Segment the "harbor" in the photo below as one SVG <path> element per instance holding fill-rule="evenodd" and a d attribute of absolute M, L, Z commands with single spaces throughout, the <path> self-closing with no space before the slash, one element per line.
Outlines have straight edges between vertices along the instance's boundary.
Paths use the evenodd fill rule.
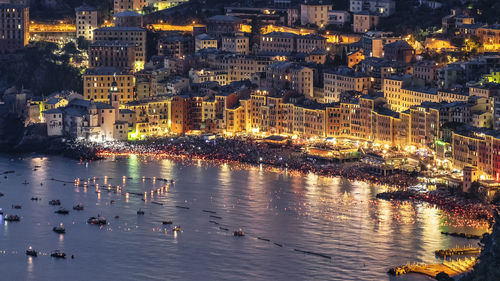
<path fill-rule="evenodd" d="M 389 278 L 386 271 L 409 255 L 418 254 L 421 258 L 418 262 L 431 264 L 443 262 L 433 254 L 435 250 L 468 245 L 472 242 L 463 238 L 441 235 L 441 231 L 469 232 L 475 234 L 484 233 L 487 229 L 477 228 L 481 223 L 464 226 L 469 220 L 451 222 L 441 219 L 448 214 L 431 206 L 401 202 L 388 202 L 374 197 L 383 187 L 366 183 L 314 175 L 298 176 L 292 173 L 267 171 L 258 167 L 245 167 L 229 164 L 215 165 L 210 162 L 194 161 L 187 163 L 175 160 L 128 156 L 90 162 L 68 161 L 55 157 L 1 158 L 0 172 L 13 171 L 0 177 L 0 207 L 3 211 L 21 217 L 19 222 L 2 222 L 1 234 L 0 262 L 15 269 L 32 267 L 32 274 L 17 275 L 18 270 L 9 271 L 7 279 L 41 280 L 56 272 L 63 278 L 69 278 L 76 269 L 86 271 L 75 280 L 86 280 L 98 277 L 101 271 L 109 271 L 116 279 L 133 280 L 141 276 L 174 275 L 190 280 L 205 278 L 223 280 L 283 279 L 296 274 L 317 274 L 317 280 L 331 280 L 331 276 L 343 276 L 344 280 L 385 280 Z M 245 264 L 262 269 L 254 275 L 242 278 L 247 270 Z M 107 219 L 105 224 L 91 225 L 88 221 L 91 217 Z M 66 254 L 66 259 L 49 257 L 56 249 Z M 214 259 L 230 265 L 231 271 L 215 266 Z M 38 257 L 27 256 L 25 252 L 31 245 Z M 62 224 L 65 234 L 54 233 L 53 228 Z M 64 215 L 53 213 L 61 208 L 67 209 L 70 214 Z M 34 240 L 29 233 L 34 229 L 40 233 Z M 203 277 L 194 272 L 201 272 L 203 268 L 210 268 Z M 54 207 L 48 203 L 52 200 L 59 201 Z M 162 257 L 161 262 L 154 260 L 151 256 Z M 21 205 L 22 209 L 13 209 L 11 205 Z M 380 254 L 392 258 L 380 260 Z M 103 259 L 108 261 L 105 265 L 96 261 Z M 413 238 L 420 243 L 406 243 Z M 146 261 L 149 266 L 138 266 Z M 417 276 L 411 280 L 424 280 Z M 190 255 L 200 251 L 202 255 Z M 430 224 L 427 220 L 441 223 Z"/>

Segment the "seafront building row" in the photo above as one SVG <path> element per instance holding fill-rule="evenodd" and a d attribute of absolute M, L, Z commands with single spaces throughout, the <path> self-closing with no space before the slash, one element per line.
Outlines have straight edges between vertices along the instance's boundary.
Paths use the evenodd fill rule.
<path fill-rule="evenodd" d="M 372 144 L 409 151 L 425 149 L 434 153 L 438 159 L 449 159 L 458 170 L 473 166 L 481 174 L 498 179 L 497 138 L 496 130 L 500 130 L 500 54 L 487 52 L 500 50 L 500 25 L 475 22 L 474 18 L 455 10 L 442 19 L 442 33 L 429 35 L 419 43 L 411 35 L 396 35 L 378 28 L 385 19 L 396 13 L 396 1 L 350 0 L 348 10 L 334 10 L 335 6 L 325 1 L 309 1 L 294 5 L 289 1 L 275 1 L 274 7 L 224 7 L 224 14 L 195 18 L 186 25 L 173 25 L 162 9 L 183 4 L 183 0 L 168 1 L 118 0 L 114 2 L 112 18 L 104 20 L 95 7 L 84 5 L 76 8 L 74 23 L 43 24 L 29 21 L 29 11 L 24 4 L 0 4 L 0 18 L 10 19 L 8 24 L 0 25 L 0 57 L 14 55 L 32 40 L 65 43 L 83 39 L 88 40 L 83 61 L 73 65 L 82 68 L 83 87 L 80 93 L 55 93 L 40 97 L 30 97 L 21 90 L 6 93 L 3 98 L 26 117 L 26 124 L 46 124 L 47 136 L 66 137 L 96 141 L 133 140 L 154 137 L 194 134 L 215 134 L 227 136 L 254 135 L 259 137 L 277 135 L 299 140 L 349 139 L 363 145 Z M 482 45 L 477 54 L 461 61 L 441 60 L 438 55 L 448 51 L 467 51 L 469 39 Z M 464 47 L 453 46 L 448 35 L 464 39 Z M 440 8 L 435 1 L 420 1 L 419 5 L 432 9 Z"/>

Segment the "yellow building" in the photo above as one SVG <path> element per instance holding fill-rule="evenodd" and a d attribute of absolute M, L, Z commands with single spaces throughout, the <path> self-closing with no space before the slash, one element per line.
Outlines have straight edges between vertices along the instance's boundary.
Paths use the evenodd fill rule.
<path fill-rule="evenodd" d="M 113 81 L 116 81 L 118 85 L 118 91 L 121 93 L 120 100 L 123 104 L 134 100 L 134 84 L 135 80 L 133 75 L 119 70 L 112 67 L 98 67 L 100 68 L 88 69 L 83 76 L 83 89 L 84 98 L 88 100 L 93 100 L 97 102 L 109 103 L 109 90 Z"/>

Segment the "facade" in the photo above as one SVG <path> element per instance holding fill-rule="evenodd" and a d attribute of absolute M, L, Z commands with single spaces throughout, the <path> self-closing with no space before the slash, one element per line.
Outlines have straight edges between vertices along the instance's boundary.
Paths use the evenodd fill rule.
<path fill-rule="evenodd" d="M 436 78 L 436 72 L 437 66 L 435 62 L 433 61 L 422 61 L 415 63 L 413 66 L 413 75 L 418 78 L 423 80 L 428 84 L 434 83 L 434 82 Z"/>
<path fill-rule="evenodd" d="M 143 19 L 142 15 L 134 11 L 126 11 L 115 14 L 115 26 L 118 27 L 143 27 Z"/>
<path fill-rule="evenodd" d="M 114 0 L 114 14 L 117 14 L 128 10 L 139 11 L 143 9 L 144 7 L 148 5 L 148 0 Z"/>
<path fill-rule="evenodd" d="M 467 101 L 469 96 L 468 93 L 449 91 L 443 91 L 432 88 L 425 88 L 423 82 L 424 81 L 412 79 L 411 75 L 397 75 L 399 76 L 394 76 L 384 79 L 384 84 L 383 89 L 385 97 L 392 110 L 399 112 L 404 111 L 414 106 L 418 106 L 425 102 L 433 102 L 437 103 L 444 102 Z"/>
<path fill-rule="evenodd" d="M 384 53 L 384 58 L 390 61 L 397 61 L 405 63 L 409 63 L 415 61 L 415 50 L 404 40 L 401 40 L 388 44 L 383 47 Z"/>
<path fill-rule="evenodd" d="M 320 1 L 312 1 L 305 3 L 301 4 L 300 10 L 301 14 L 301 25 L 313 24 L 321 28 L 322 28 L 328 24 L 328 11 L 333 9 L 331 4 L 323 4 L 323 1 L 319 0 Z"/>
<path fill-rule="evenodd" d="M 492 25 L 486 25 L 476 29 L 476 33 L 475 34 L 480 40 L 486 50 L 495 51 L 496 51 L 500 50 L 500 24 L 494 24 Z"/>
<path fill-rule="evenodd" d="M 3 18 L 0 22 L 0 56 L 3 55 L 13 53 L 25 47 L 29 41 L 29 8 L 23 5 L 3 3 L 0 3 L 0 18 Z"/>
<path fill-rule="evenodd" d="M 187 55 L 193 53 L 195 49 L 193 39 L 191 36 L 186 36 L 179 35 L 175 36 L 170 36 L 160 39 L 158 43 L 158 53 L 160 56 L 164 56 L 182 59 Z"/>
<path fill-rule="evenodd" d="M 337 70 L 328 70 L 324 72 L 324 79 L 323 77 L 324 85 L 324 101 L 327 103 L 338 102 L 342 93 L 350 91 L 356 91 L 367 95 L 371 84 L 370 77 L 365 74 L 357 72 L 351 69 L 341 68 Z"/>
<path fill-rule="evenodd" d="M 76 27 L 76 38 L 82 37 L 90 41 L 94 40 L 93 31 L 98 28 L 98 12 L 96 8 L 88 5 L 83 5 L 75 9 L 76 15 L 75 23 Z"/>
<path fill-rule="evenodd" d="M 135 45 L 135 65 L 134 69 L 139 70 L 143 69 L 145 64 L 146 56 L 146 30 L 141 28 L 135 27 L 104 27 L 94 30 L 94 40 L 99 41 L 121 41 L 133 44 Z"/>
<path fill-rule="evenodd" d="M 238 35 L 232 36 L 226 36 L 222 37 L 222 43 L 221 50 L 224 51 L 248 55 L 250 52 L 250 45 L 249 38 L 245 36 L 236 34 Z"/>
<path fill-rule="evenodd" d="M 266 70 L 266 85 L 268 88 L 287 89 L 294 90 L 302 94 L 307 97 L 313 97 L 313 70 L 307 67 L 301 66 L 297 64 L 289 62 L 277 62 L 268 66 Z"/>
<path fill-rule="evenodd" d="M 260 51 L 262 52 L 277 53 L 281 53 L 281 54 L 297 52 L 300 53 L 310 53 L 315 50 L 326 50 L 326 38 L 322 36 L 310 34 L 308 35 L 297 35 L 293 33 L 285 32 L 272 32 L 261 36 Z"/>
<path fill-rule="evenodd" d="M 330 24 L 340 26 L 350 23 L 351 19 L 351 15 L 349 12 L 341 10 L 329 10 L 328 13 L 328 24 Z"/>
<path fill-rule="evenodd" d="M 112 67 L 127 71 L 134 70 L 135 64 L 135 45 L 127 42 L 117 41 L 97 41 L 90 45 L 88 51 L 89 63 L 89 67 L 94 68 L 103 66 Z"/>
<path fill-rule="evenodd" d="M 357 13 L 365 11 L 378 14 L 383 17 L 388 17 L 396 12 L 396 1 L 392 0 L 350 0 L 350 12 Z"/>
<path fill-rule="evenodd" d="M 216 38 L 214 38 L 207 34 L 200 34 L 195 37 L 195 52 L 196 52 L 202 49 L 211 48 L 217 49 L 218 47 L 218 42 Z"/>
<path fill-rule="evenodd" d="M 207 21 L 207 32 L 208 34 L 217 38 L 220 38 L 225 35 L 231 35 L 237 32 L 241 31 L 243 21 L 237 17 L 221 15 L 216 16 L 210 17 Z"/>
<path fill-rule="evenodd" d="M 87 100 L 92 100 L 96 102 L 109 103 L 109 98 L 108 93 L 113 82 L 116 81 L 118 90 L 120 94 L 120 100 L 125 103 L 134 100 L 134 76 L 129 73 L 120 71 L 119 69 L 112 67 L 100 67 L 93 69 L 88 69 L 83 76 L 83 84 L 84 98 Z"/>
<path fill-rule="evenodd" d="M 375 14 L 368 12 L 358 12 L 360 13 L 355 13 L 353 16 L 353 31 L 357 33 L 365 33 L 370 30 L 374 29 L 379 23 L 379 19 L 380 17 L 376 14 Z"/>

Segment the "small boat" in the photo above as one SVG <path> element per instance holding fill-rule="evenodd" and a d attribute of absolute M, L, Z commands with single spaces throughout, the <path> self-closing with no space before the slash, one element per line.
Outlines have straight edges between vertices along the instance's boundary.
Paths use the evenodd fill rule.
<path fill-rule="evenodd" d="M 54 227 L 53 226 L 53 231 L 59 234 L 63 234 L 65 233 L 65 229 L 62 225 L 61 223 L 60 226 Z"/>
<path fill-rule="evenodd" d="M 49 205 L 56 206 L 61 205 L 61 204 L 60 200 L 51 200 L 50 202 L 49 200 Z"/>
<path fill-rule="evenodd" d="M 137 212 L 137 215 L 144 215 L 145 214 L 143 210 L 139 209 Z"/>
<path fill-rule="evenodd" d="M 60 214 L 66 215 L 69 214 L 69 210 L 62 208 L 61 208 L 56 211 L 55 212 L 55 213 Z"/>
<path fill-rule="evenodd" d="M 107 222 L 105 218 L 100 216 L 96 217 L 98 218 L 94 217 L 90 217 L 87 221 L 88 224 L 99 225 L 103 225 L 107 224 Z"/>
<path fill-rule="evenodd" d="M 4 194 L 0 192 L 0 197 L 4 196 Z"/>
<path fill-rule="evenodd" d="M 169 225 L 173 223 L 172 221 L 162 221 L 162 224 L 165 225 Z"/>
<path fill-rule="evenodd" d="M 176 232 L 178 231 L 182 231 L 181 230 L 180 226 L 175 226 L 172 230 Z"/>
<path fill-rule="evenodd" d="M 170 181 L 171 184 L 175 184 L 175 182 L 172 178 Z"/>
<path fill-rule="evenodd" d="M 25 185 L 29 184 L 29 181 L 28 183 L 26 179 L 23 183 Z M 36 171 L 36 170 L 35 169 L 35 171 Z"/>
<path fill-rule="evenodd" d="M 15 209 L 20 209 L 23 207 L 20 205 L 12 205 L 12 208 Z"/>
<path fill-rule="evenodd" d="M 4 209 L 0 208 L 0 215 L 3 215 L 3 210 Z"/>
<path fill-rule="evenodd" d="M 118 219 L 119 219 L 119 216 L 117 215 L 113 218 Z"/>
<path fill-rule="evenodd" d="M 80 203 L 80 204 L 73 206 L 73 210 L 81 211 L 85 209 L 84 208 L 83 204 Z"/>
<path fill-rule="evenodd" d="M 58 250 L 55 251 L 51 253 L 51 257 L 57 258 L 61 258 L 65 259 L 66 258 L 66 254 Z"/>
<path fill-rule="evenodd" d="M 32 249 L 32 247 L 29 247 L 26 251 L 26 255 L 34 257 L 37 257 L 37 251 Z"/>
<path fill-rule="evenodd" d="M 241 230 L 234 231 L 234 236 L 240 237 L 245 236 L 245 233 L 240 229 Z"/>
<path fill-rule="evenodd" d="M 18 222 L 20 221 L 20 217 L 16 215 L 5 215 L 4 218 L 5 221 L 14 222 Z"/>
<path fill-rule="evenodd" d="M 36 197 L 32 197 L 31 199 L 32 201 L 36 201 L 41 200 L 40 198 Z"/>

